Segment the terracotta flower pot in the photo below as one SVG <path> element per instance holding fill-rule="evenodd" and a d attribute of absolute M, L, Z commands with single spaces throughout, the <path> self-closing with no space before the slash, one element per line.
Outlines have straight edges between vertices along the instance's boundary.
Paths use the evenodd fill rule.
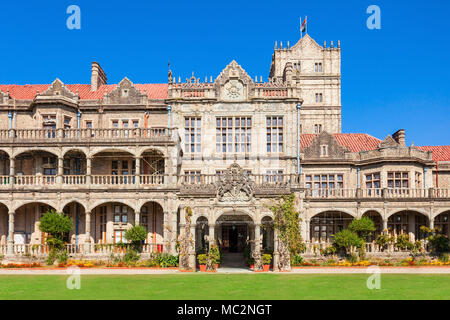
<path fill-rule="evenodd" d="M 218 269 L 220 265 L 218 264 L 215 265 L 216 271 Z"/>
<path fill-rule="evenodd" d="M 250 267 L 251 270 L 255 269 L 254 268 L 254 264 L 251 264 Z"/>
<path fill-rule="evenodd" d="M 200 268 L 200 272 L 206 272 L 206 265 L 201 265 L 199 266 Z"/>
<path fill-rule="evenodd" d="M 265 272 L 269 272 L 270 269 L 270 265 L 263 265 L 263 271 Z"/>

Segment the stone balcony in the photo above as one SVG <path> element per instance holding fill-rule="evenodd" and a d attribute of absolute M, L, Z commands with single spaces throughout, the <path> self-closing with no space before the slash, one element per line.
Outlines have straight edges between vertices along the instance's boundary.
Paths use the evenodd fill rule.
<path fill-rule="evenodd" d="M 177 128 L 157 127 L 152 128 L 141 128 L 119 129 L 112 128 L 64 129 L 4 129 L 0 130 L 0 145 L 7 145 L 16 146 L 19 144 L 37 144 L 46 145 L 74 143 L 78 144 L 104 143 L 138 143 L 171 144 L 177 143 L 179 138 Z"/>

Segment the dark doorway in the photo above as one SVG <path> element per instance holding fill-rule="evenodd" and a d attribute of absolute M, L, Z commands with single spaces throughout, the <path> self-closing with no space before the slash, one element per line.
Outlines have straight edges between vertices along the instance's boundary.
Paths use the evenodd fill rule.
<path fill-rule="evenodd" d="M 247 235 L 247 225 L 222 225 L 222 248 L 224 252 L 229 252 L 233 253 L 244 252 L 245 248 L 246 241 Z"/>

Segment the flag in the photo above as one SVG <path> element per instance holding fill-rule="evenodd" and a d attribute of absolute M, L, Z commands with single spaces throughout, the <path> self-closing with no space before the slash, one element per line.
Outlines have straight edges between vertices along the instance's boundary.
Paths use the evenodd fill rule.
<path fill-rule="evenodd" d="M 307 28 L 307 16 L 304 21 L 301 25 L 301 30 L 302 34 L 304 32 L 306 32 Z"/>

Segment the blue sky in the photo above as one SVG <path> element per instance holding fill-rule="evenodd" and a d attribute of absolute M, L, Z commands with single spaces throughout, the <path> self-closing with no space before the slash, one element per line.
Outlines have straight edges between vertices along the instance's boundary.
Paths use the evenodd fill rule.
<path fill-rule="evenodd" d="M 441 0 L 415 1 L 398 0 L 394 1 L 358 0 L 334 1 L 195 1 L 191 0 L 173 1 L 108 1 L 61 0 L 57 1 L 27 1 L 2 3 L 0 53 L 1 67 L 0 84 L 35 84 L 50 83 L 58 76 L 64 83 L 90 83 L 90 62 L 98 61 L 107 73 L 109 83 L 117 83 L 126 76 L 136 83 L 167 82 L 167 63 L 169 59 L 175 76 L 184 79 L 194 73 L 202 79 L 211 75 L 214 79 L 233 58 L 252 76 L 267 78 L 275 40 L 294 44 L 299 38 L 299 17 L 308 16 L 309 34 L 319 43 L 341 40 L 342 54 L 342 132 L 366 132 L 381 139 L 401 128 L 406 129 L 407 143 L 418 145 L 450 145 L 450 47 L 449 34 L 450 2 Z M 81 7 L 81 30 L 67 30 L 66 25 L 66 9 L 71 3 Z M 368 30 L 366 8 L 374 3 L 381 8 L 381 30 Z"/>

